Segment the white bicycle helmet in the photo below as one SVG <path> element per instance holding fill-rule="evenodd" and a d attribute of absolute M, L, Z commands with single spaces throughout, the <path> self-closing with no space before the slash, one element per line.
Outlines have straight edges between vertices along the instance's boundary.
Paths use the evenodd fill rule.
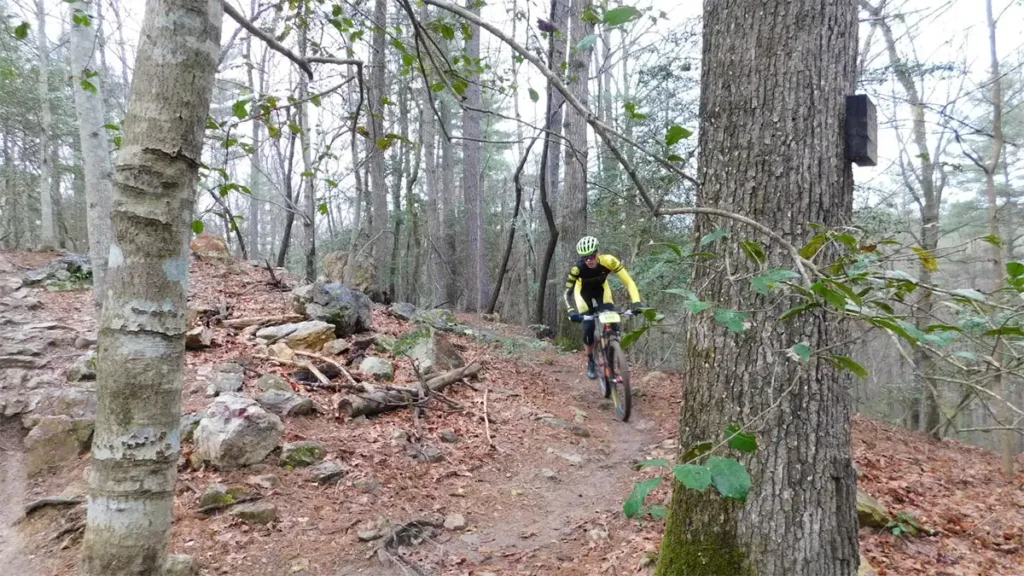
<path fill-rule="evenodd" d="M 598 241 L 595 237 L 589 236 L 585 236 L 579 240 L 576 246 L 577 252 L 580 256 L 587 256 L 592 254 L 598 249 Z"/>

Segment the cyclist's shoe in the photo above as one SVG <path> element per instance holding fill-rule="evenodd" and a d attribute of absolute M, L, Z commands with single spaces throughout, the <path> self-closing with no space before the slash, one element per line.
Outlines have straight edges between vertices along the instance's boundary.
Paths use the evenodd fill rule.
<path fill-rule="evenodd" d="M 593 356 L 588 356 L 588 361 L 587 374 L 588 378 L 592 379 L 596 379 L 597 376 L 596 371 L 596 364 L 594 360 Z"/>

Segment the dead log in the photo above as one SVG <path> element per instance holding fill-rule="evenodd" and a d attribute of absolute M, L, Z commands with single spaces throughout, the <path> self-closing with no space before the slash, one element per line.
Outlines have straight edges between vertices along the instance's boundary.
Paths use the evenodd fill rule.
<path fill-rule="evenodd" d="M 412 406 L 423 399 L 422 390 L 418 387 L 383 386 L 378 388 L 362 384 L 369 392 L 342 394 L 335 398 L 335 413 L 345 412 L 349 418 L 355 418 L 361 416 L 371 416 L 395 409 Z M 484 365 L 478 361 L 474 361 L 468 366 L 456 369 L 430 379 L 426 381 L 425 386 L 432 393 L 439 393 L 452 384 L 464 378 L 476 376 Z"/>
<path fill-rule="evenodd" d="M 277 325 L 302 321 L 304 317 L 297 314 L 284 314 L 286 315 L 253 317 L 229 319 L 222 322 L 224 327 L 236 329 L 242 329 L 254 326 L 264 327 L 265 326 Z"/>

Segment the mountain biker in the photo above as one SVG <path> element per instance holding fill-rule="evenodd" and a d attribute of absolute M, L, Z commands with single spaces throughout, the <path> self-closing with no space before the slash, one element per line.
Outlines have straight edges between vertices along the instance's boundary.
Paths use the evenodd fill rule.
<path fill-rule="evenodd" d="M 598 252 L 598 239 L 586 235 L 577 242 L 576 249 L 580 258 L 573 266 L 568 274 L 565 287 L 564 298 L 571 322 L 583 322 L 583 332 L 588 362 L 587 376 L 591 379 L 596 379 L 596 366 L 593 354 L 595 323 L 593 319 L 584 321 L 581 312 L 595 312 L 614 309 L 613 296 L 607 281 L 608 274 L 615 273 L 627 288 L 632 303 L 631 310 L 637 312 L 641 309 L 640 296 L 635 283 L 618 258 L 612 255 Z M 570 293 L 574 296 L 574 302 L 570 300 Z"/>

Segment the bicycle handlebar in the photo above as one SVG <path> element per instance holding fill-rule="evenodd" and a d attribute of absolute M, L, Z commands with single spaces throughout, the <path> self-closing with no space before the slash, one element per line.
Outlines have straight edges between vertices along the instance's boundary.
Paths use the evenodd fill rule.
<path fill-rule="evenodd" d="M 584 320 L 592 319 L 602 312 L 617 312 L 622 316 L 627 317 L 639 315 L 631 309 L 626 310 L 621 312 L 614 310 L 604 310 L 597 313 L 590 313 L 581 315 Z"/>

